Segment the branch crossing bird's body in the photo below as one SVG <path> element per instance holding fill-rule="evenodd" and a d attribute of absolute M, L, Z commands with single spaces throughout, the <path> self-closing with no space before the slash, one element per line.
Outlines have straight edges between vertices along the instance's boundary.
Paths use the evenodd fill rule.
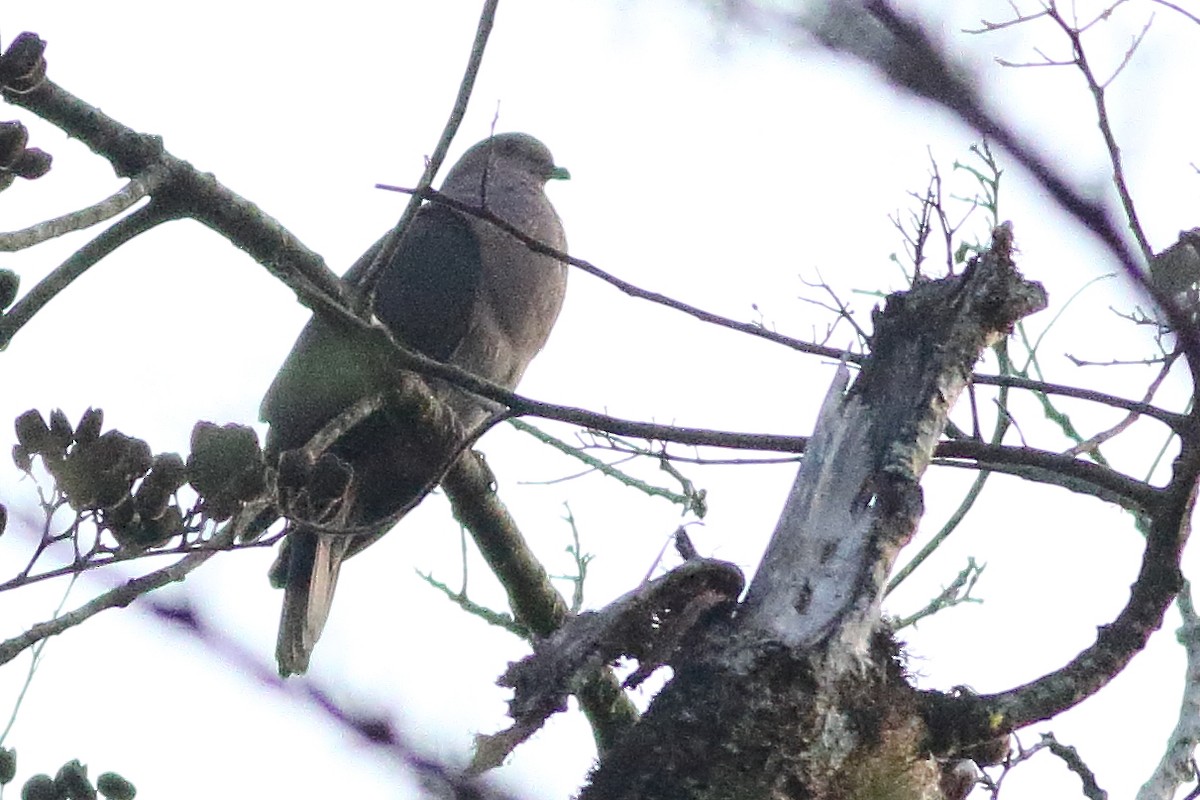
<path fill-rule="evenodd" d="M 554 258 L 534 253 L 517 239 L 482 220 L 434 203 L 420 208 L 394 257 L 380 272 L 372 303 L 373 314 L 405 345 L 508 388 L 514 388 L 534 355 L 541 349 L 558 314 L 565 293 L 566 267 Z M 264 398 L 260 417 L 271 425 L 266 442 L 270 457 L 302 446 L 336 416 L 358 400 L 387 388 L 362 352 L 316 316 L 306 327 Z M 440 192 L 466 205 L 485 208 L 536 240 L 565 253 L 566 243 L 561 223 L 543 190 L 547 180 L 567 177 L 543 144 L 526 134 L 498 134 L 473 146 L 448 173 Z M 351 467 L 352 476 L 340 525 L 366 528 L 409 505 L 441 466 L 413 447 L 414 424 L 385 407 L 345 434 L 331 449 Z M 386 530 L 354 535 L 313 532 L 294 520 L 274 571 L 286 588 L 277 651 L 281 675 L 303 672 L 326 619 L 342 560 L 377 540 Z M 454 412 L 468 431 L 486 418 L 486 407 L 465 391 L 435 380 L 430 387 Z M 347 273 L 346 282 L 355 287 L 382 244 L 382 239 Z"/>

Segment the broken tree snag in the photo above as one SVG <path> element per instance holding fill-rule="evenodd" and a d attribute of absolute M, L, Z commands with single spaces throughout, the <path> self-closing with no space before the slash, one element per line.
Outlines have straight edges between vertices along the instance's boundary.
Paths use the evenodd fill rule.
<path fill-rule="evenodd" d="M 955 752 L 934 752 L 922 713 L 928 699 L 911 688 L 898 661 L 898 649 L 879 617 L 882 584 L 900 549 L 911 539 L 924 507 L 919 483 L 951 410 L 985 348 L 1010 332 L 1015 321 L 1046 306 L 1042 286 L 1023 280 L 1012 263 L 1012 231 L 1007 224 L 995 229 L 992 248 L 975 259 L 961 275 L 924 283 L 890 297 L 874 317 L 872 351 L 853 385 L 843 364 L 824 403 L 808 450 L 766 553 L 740 608 L 707 626 L 685 658 L 672 661 L 676 677 L 659 693 L 639 724 L 600 761 L 581 800 L 710 800 L 900 798 L 941 798 L 943 775 L 962 766 Z"/>
<path fill-rule="evenodd" d="M 889 295 L 885 307 L 873 314 L 872 352 L 849 391 L 842 393 L 847 374 L 842 366 L 823 406 L 806 456 L 742 611 L 747 626 L 758 627 L 766 638 L 797 648 L 811 647 L 835 633 L 851 651 L 865 651 L 871 631 L 877 626 L 879 593 L 899 551 L 911 538 L 924 508 L 919 482 L 947 423 L 949 411 L 961 393 L 984 349 L 1010 332 L 1015 321 L 1046 306 L 1042 286 L 1022 280 L 1011 261 L 1012 231 L 1007 223 L 995 230 L 992 248 L 972 262 L 961 276 L 917 284 L 911 291 Z"/>
<path fill-rule="evenodd" d="M 832 388 L 795 485 L 746 602 L 756 621 L 789 645 L 810 645 L 835 627 L 845 635 L 849 621 L 839 615 L 855 605 L 868 627 L 857 632 L 856 647 L 863 650 L 878 613 L 869 611 L 901 547 L 911 538 L 924 507 L 919 483 L 949 416 L 983 350 L 1009 333 L 1016 321 L 1046 306 L 1043 287 L 1022 279 L 1012 263 L 1012 227 L 1006 223 L 995 230 L 992 248 L 972 262 L 961 276 L 920 283 L 909 291 L 890 295 L 883 310 L 875 310 L 870 354 L 858 378 L 843 397 Z M 812 614 L 784 609 L 800 609 L 817 602 Z"/>
<path fill-rule="evenodd" d="M 744 576 L 738 566 L 724 561 L 695 557 L 671 571 L 634 589 L 599 611 L 582 613 L 572 618 L 549 637 L 535 642 L 533 654 L 511 665 L 496 683 L 515 690 L 508 710 L 514 724 L 498 734 L 476 736 L 476 752 L 469 770 L 475 774 L 499 766 L 514 748 L 539 729 L 550 715 L 566 710 L 568 695 L 579 692 L 584 681 L 599 668 L 624 656 L 638 660 L 638 667 L 621 686 L 634 689 L 659 667 L 676 662 L 712 621 L 729 615 L 744 585 Z"/>

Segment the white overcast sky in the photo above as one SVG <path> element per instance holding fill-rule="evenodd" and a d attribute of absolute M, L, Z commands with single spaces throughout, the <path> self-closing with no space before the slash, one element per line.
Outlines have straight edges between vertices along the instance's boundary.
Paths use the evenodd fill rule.
<path fill-rule="evenodd" d="M 757 319 L 802 338 L 826 328 L 804 280 L 825 279 L 865 317 L 875 299 L 854 289 L 896 289 L 903 281 L 888 257 L 901 246 L 887 215 L 913 207 L 907 192 L 925 187 L 931 152 L 947 176 L 977 137 L 936 109 L 888 90 L 873 74 L 803 45 L 783 31 L 736 32 L 706 16 L 703 3 L 505 0 L 452 159 L 496 125 L 543 138 L 574 179 L 550 188 L 575 254 L 639 285 L 740 320 Z M 162 136 L 168 149 L 260 205 L 340 271 L 398 217 L 404 198 L 372 189 L 376 182 L 414 185 L 442 127 L 465 63 L 480 4 L 344 1 L 314 9 L 248 0 L 199 4 L 42 2 L 6 6 L 0 28 L 5 43 L 25 29 L 45 38 L 52 79 L 131 127 Z M 0 358 L 0 423 L 29 408 L 63 407 L 74 421 L 89 404 L 105 408 L 107 425 L 183 453 L 194 421 L 255 423 L 259 399 L 308 315 L 264 269 L 199 225 L 186 221 L 155 230 L 95 267 L 29 324 Z M 302 700 L 266 691 L 185 637 L 159 629 L 135 609 L 109 612 L 51 642 L 13 734 L 23 778 L 74 758 L 128 775 L 144 797 L 397 797 L 400 772 L 313 715 Z M 903 633 L 921 685 L 997 691 L 1036 677 L 1070 659 L 1123 606 L 1142 544 L 1127 514 L 1056 491 L 995 478 L 964 526 L 888 606 L 894 614 L 918 608 L 973 556 L 988 566 L 977 592 L 986 603 L 952 610 Z M 506 694 L 492 684 L 524 644 L 454 610 L 416 577 L 418 569 L 459 585 L 459 533 L 439 495 L 346 570 L 310 676 L 348 706 L 394 717 L 436 755 L 463 763 L 474 733 L 503 727 Z M 808 434 L 832 365 L 634 300 L 585 275 L 574 275 L 558 329 L 521 387 L 530 396 L 641 419 L 751 431 Z M 1109 74 L 1152 13 L 1155 19 L 1142 50 L 1110 89 L 1111 115 L 1145 227 L 1158 250 L 1198 223 L 1194 88 L 1200 27 L 1146 0 L 1127 3 L 1087 41 L 1099 73 Z M 553 573 L 569 572 L 567 502 L 593 560 L 586 599 L 597 607 L 640 582 L 679 520 L 676 509 L 593 476 L 554 484 L 579 466 L 505 428 L 482 442 L 508 505 Z M 1067 56 L 1065 41 L 1045 24 L 974 37 L 960 29 L 1010 14 L 1007 2 L 927 2 L 953 52 L 980 75 L 993 106 L 1082 187 L 1111 201 L 1114 196 L 1091 102 L 1079 74 L 1067 68 L 1001 69 L 993 60 Z M 1130 797 L 1155 765 L 1174 720 L 1183 674 L 1173 611 L 1145 654 L 1093 701 L 1034 731 L 1051 731 L 1080 750 L 1112 797 Z M 1050 378 L 1138 396 L 1149 377 L 1147 369 L 1077 369 L 1063 356 L 1140 358 L 1153 353 L 1148 337 L 1112 315 L 1139 301 L 1124 279 L 1110 278 L 1082 291 L 1043 342 L 1042 363 Z M 1077 291 L 1116 267 L 1011 164 L 1002 181 L 1002 215 L 1014 222 L 1022 269 L 1049 290 L 1053 307 L 1027 323 L 1039 334 Z M 795 471 L 792 467 L 689 468 L 686 473 L 709 492 L 711 514 L 691 531 L 701 551 L 754 568 Z M 269 552 L 216 558 L 178 591 L 265 663 L 272 659 L 280 598 L 265 582 Z M 105 162 L 29 115 L 10 109 L 56 159 L 53 172 L 0 198 L 0 229 L 13 230 L 94 202 L 122 185 Z M 532 798 L 567 798 L 578 786 L 594 754 L 581 715 L 559 715 L 499 773 Z M 34 489 L 0 465 L 0 490 L 13 518 L 0 548 L 1 579 L 16 571 L 36 517 Z M 0 637 L 50 615 L 65 587 L 45 584 L 0 597 Z M 1079 780 L 1048 760 L 1009 777 L 1008 797 L 1075 797 Z M 943 523 L 972 474 L 933 469 L 926 484 L 926 537 Z M 26 290 L 92 234 L 78 234 L 0 262 L 19 270 Z M 1163 430 L 1145 424 L 1111 450 L 1117 464 L 1141 476 L 1163 443 Z M 1062 448 L 1031 401 L 1020 402 L 1018 419 L 1031 444 Z M 500 607 L 504 596 L 473 559 L 471 597 Z M 0 670 L 0 712 L 15 701 L 26 659 Z M 67 605 L 76 606 L 117 578 L 80 580 Z M 1070 406 L 1086 434 L 1118 418 Z M 7 454 L 14 434 L 3 422 L 0 443 Z M 972 192 L 958 173 L 952 191 Z M 843 326 L 830 343 L 852 342 Z M 651 464 L 639 474 L 664 482 Z M 1079 2 L 1084 17 L 1102 6 Z"/>

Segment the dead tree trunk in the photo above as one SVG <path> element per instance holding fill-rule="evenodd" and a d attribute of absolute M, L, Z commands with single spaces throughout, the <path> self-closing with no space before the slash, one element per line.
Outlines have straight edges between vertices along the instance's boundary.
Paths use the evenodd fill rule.
<path fill-rule="evenodd" d="M 620 651 L 640 658 L 639 675 L 668 662 L 676 673 L 641 720 L 601 761 L 581 796 L 585 800 L 737 800 L 760 798 L 937 798 L 952 794 L 949 764 L 1001 733 L 972 710 L 969 699 L 917 691 L 908 683 L 880 611 L 881 589 L 899 550 L 910 540 L 924 508 L 919 482 L 954 404 L 984 348 L 1009 332 L 1014 322 L 1046 305 L 1042 287 L 1022 279 L 1011 262 L 1011 231 L 1006 225 L 996 230 L 992 249 L 969 266 L 963 275 L 924 283 L 892 296 L 875 317 L 871 354 L 850 389 L 848 370 L 841 366 L 764 560 L 742 603 L 733 566 L 697 558 L 596 614 L 581 616 L 505 677 L 516 689 L 514 731 L 560 704 L 568 674 L 590 658 L 608 660 Z"/>

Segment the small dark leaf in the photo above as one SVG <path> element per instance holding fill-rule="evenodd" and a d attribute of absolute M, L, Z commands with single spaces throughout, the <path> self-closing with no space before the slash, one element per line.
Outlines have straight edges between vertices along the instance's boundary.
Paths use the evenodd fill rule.
<path fill-rule="evenodd" d="M 96 800 L 96 791 L 87 777 L 87 768 L 77 760 L 72 760 L 63 765 L 56 775 L 54 782 L 60 793 L 69 800 Z"/>
<path fill-rule="evenodd" d="M 70 457 L 64 461 L 55 463 L 51 470 L 60 488 L 73 508 L 79 511 L 90 510 L 116 505 L 128 494 L 128 483 L 112 472 L 105 471 L 81 458 Z"/>
<path fill-rule="evenodd" d="M 306 485 L 313 468 L 313 461 L 306 451 L 302 449 L 285 450 L 280 456 L 278 467 L 278 475 L 277 482 L 280 489 L 296 491 Z"/>
<path fill-rule="evenodd" d="M 200 509 L 201 513 L 218 523 L 229 519 L 237 512 L 241 505 L 241 501 L 229 493 L 218 493 L 204 497 Z"/>
<path fill-rule="evenodd" d="M 105 486 L 115 481 L 121 484 L 124 493 L 132 487 L 133 482 L 145 474 L 153 462 L 149 445 L 142 440 L 130 437 L 116 430 L 111 430 L 92 440 L 79 443 L 61 464 L 47 464 L 48 468 L 60 482 L 79 487 L 78 494 L 87 495 L 79 481 L 90 485 L 102 480 L 101 475 L 107 476 L 104 480 Z"/>
<path fill-rule="evenodd" d="M 175 536 L 182 532 L 182 514 L 178 506 L 170 506 L 158 519 L 143 519 L 140 525 L 132 527 L 129 531 L 129 544 L 138 547 L 149 548 L 161 546 Z"/>
<path fill-rule="evenodd" d="M 189 462 L 196 457 L 196 452 L 211 446 L 210 444 L 217 435 L 218 437 L 219 426 L 212 422 L 200 420 L 194 426 L 191 435 L 190 442 L 190 446 L 192 453 Z"/>
<path fill-rule="evenodd" d="M 43 176 L 51 169 L 53 157 L 48 153 L 36 147 L 26 149 L 11 168 L 11 172 L 27 180 L 32 180 Z"/>
<path fill-rule="evenodd" d="M 32 456 L 29 449 L 20 444 L 15 444 L 12 452 L 14 465 L 21 471 L 26 473 L 30 472 L 32 465 Z"/>
<path fill-rule="evenodd" d="M 45 773 L 35 775 L 26 781 L 22 789 L 21 796 L 22 800 L 65 800 L 65 795 L 60 794 L 52 778 Z"/>
<path fill-rule="evenodd" d="M 0 122 L 0 167 L 8 167 L 15 163 L 24 151 L 28 143 L 28 129 L 19 121 Z"/>
<path fill-rule="evenodd" d="M 144 519 L 157 519 L 166 510 L 172 496 L 186 481 L 186 468 L 182 458 L 177 453 L 166 453 L 155 456 L 150 470 L 137 490 L 135 497 L 136 506 L 139 513 Z"/>
<path fill-rule="evenodd" d="M 127 459 L 127 454 L 131 446 L 129 437 L 116 430 L 111 430 L 88 442 L 82 443 L 72 451 L 69 460 L 77 469 L 118 472 L 121 462 Z"/>
<path fill-rule="evenodd" d="M 172 493 L 178 490 L 187 480 L 186 466 L 181 456 L 176 453 L 170 452 L 160 454 L 154 457 L 150 470 L 145 480 L 166 489 Z"/>
<path fill-rule="evenodd" d="M 4 785 L 9 783 L 13 780 L 16 770 L 16 752 L 15 748 L 0 747 L 0 785 Z"/>
<path fill-rule="evenodd" d="M 54 476 L 74 508 L 81 510 L 111 507 L 121 502 L 128 496 L 134 480 L 143 473 L 149 459 L 148 445 L 114 430 L 106 432 L 95 439 L 77 445 L 62 462 L 47 462 L 47 467 Z"/>
<path fill-rule="evenodd" d="M 123 501 L 102 510 L 101 521 L 102 526 L 115 532 L 126 528 L 134 520 L 135 507 L 131 497 L 127 501 Z"/>
<path fill-rule="evenodd" d="M 312 459 L 305 450 L 284 450 L 280 455 L 280 474 L 277 478 L 278 487 L 297 493 L 308 481 L 308 475 L 312 475 Z"/>
<path fill-rule="evenodd" d="M 274 561 L 268 571 L 268 583 L 272 588 L 277 590 L 287 588 L 290 563 L 290 559 L 287 557 L 290 551 L 288 542 L 286 540 L 281 548 L 278 556 Z"/>
<path fill-rule="evenodd" d="M 189 481 L 202 494 L 215 494 L 226 488 L 235 478 L 248 469 L 252 469 L 262 458 L 256 434 L 251 428 L 232 424 L 221 427 L 209 422 L 197 422 L 193 430 L 191 441 L 192 450 L 187 463 Z"/>
<path fill-rule="evenodd" d="M 75 430 L 74 439 L 79 444 L 87 444 L 99 438 L 103 423 L 103 409 L 88 408 L 81 418 Z"/>
<path fill-rule="evenodd" d="M 0 535 L 2 535 L 5 531 L 8 519 L 7 507 L 2 503 L 0 503 Z M 7 781 L 0 780 L 0 784 Z M 2 776 L 2 770 L 0 770 L 0 776 Z M 0 751 L 4 750 L 0 747 Z M 2 758 L 1 754 L 0 758 Z"/>
<path fill-rule="evenodd" d="M 229 424 L 219 427 L 211 423 L 200 422 L 194 429 L 192 441 L 193 457 L 210 459 L 239 472 L 246 468 L 256 467 L 261 461 L 262 457 L 257 434 L 252 428 L 243 425 Z"/>
<path fill-rule="evenodd" d="M 136 795 L 136 789 L 133 784 L 118 774 L 111 772 L 107 772 L 100 775 L 97 780 L 97 787 L 101 793 L 110 800 L 132 800 Z"/>
<path fill-rule="evenodd" d="M 50 451 L 54 453 L 64 453 L 71 443 L 74 437 L 74 433 L 71 424 L 62 409 L 54 409 L 51 413 L 49 426 L 50 436 Z"/>
<path fill-rule="evenodd" d="M 109 525 L 108 527 L 117 543 L 122 548 L 130 547 L 137 548 L 136 541 L 140 535 L 141 527 L 140 520 L 135 516 L 131 516 L 129 520 L 118 524 Z"/>
<path fill-rule="evenodd" d="M 151 449 L 144 440 L 129 438 L 129 447 L 120 465 L 121 474 L 131 480 L 144 476 L 153 464 L 153 457 Z"/>
<path fill-rule="evenodd" d="M 210 422 L 198 422 L 192 431 L 192 450 L 187 462 L 188 480 L 202 497 L 204 513 L 217 520 L 226 519 L 236 511 L 241 501 L 249 499 L 261 493 L 265 487 L 265 463 L 255 430 L 246 426 L 231 424 L 219 427 Z"/>
<path fill-rule="evenodd" d="M 352 476 L 352 470 L 349 464 L 331 453 L 324 453 L 317 462 L 314 468 L 308 484 L 309 493 L 317 503 L 324 503 L 342 496 L 349 484 Z"/>
<path fill-rule="evenodd" d="M 148 478 L 142 482 L 134 496 L 134 506 L 138 513 L 143 519 L 152 520 L 161 517 L 170 503 L 171 492 L 164 487 L 153 483 Z"/>
<path fill-rule="evenodd" d="M 15 422 L 16 435 L 19 443 L 31 454 L 39 454 L 45 452 L 50 442 L 50 431 L 40 412 L 35 409 L 31 409 L 18 416 Z"/>

